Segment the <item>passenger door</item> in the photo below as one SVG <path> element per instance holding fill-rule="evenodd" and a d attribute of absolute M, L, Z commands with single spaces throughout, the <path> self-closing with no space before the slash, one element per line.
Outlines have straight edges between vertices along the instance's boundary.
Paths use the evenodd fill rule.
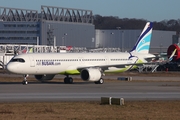
<path fill-rule="evenodd" d="M 30 63 L 30 67 L 35 67 L 35 61 L 32 55 L 31 57 L 29 54 Z"/>

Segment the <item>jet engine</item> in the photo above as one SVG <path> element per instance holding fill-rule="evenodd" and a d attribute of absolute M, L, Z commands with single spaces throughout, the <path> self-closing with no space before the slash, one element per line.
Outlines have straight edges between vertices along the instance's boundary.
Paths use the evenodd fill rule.
<path fill-rule="evenodd" d="M 53 79 L 55 75 L 35 75 L 35 78 L 40 81 L 42 82 L 46 81 L 51 80 Z"/>
<path fill-rule="evenodd" d="M 99 69 L 95 68 L 85 68 L 87 69 L 83 69 L 81 72 L 81 79 L 83 79 L 85 81 L 98 81 L 101 77 L 101 73 Z"/>

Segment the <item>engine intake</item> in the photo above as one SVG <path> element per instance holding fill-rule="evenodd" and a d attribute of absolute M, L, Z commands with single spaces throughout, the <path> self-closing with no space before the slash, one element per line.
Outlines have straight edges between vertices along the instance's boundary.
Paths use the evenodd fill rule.
<path fill-rule="evenodd" d="M 95 68 L 85 68 L 87 69 L 83 69 L 81 72 L 81 79 L 85 81 L 98 81 L 101 77 L 101 73 L 99 69 Z"/>

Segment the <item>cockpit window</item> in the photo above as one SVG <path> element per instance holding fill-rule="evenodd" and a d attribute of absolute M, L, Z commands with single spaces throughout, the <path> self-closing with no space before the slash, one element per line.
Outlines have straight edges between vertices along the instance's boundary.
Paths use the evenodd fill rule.
<path fill-rule="evenodd" d="M 16 59 L 12 59 L 11 62 L 25 62 L 25 60 L 21 58 L 14 58 Z"/>

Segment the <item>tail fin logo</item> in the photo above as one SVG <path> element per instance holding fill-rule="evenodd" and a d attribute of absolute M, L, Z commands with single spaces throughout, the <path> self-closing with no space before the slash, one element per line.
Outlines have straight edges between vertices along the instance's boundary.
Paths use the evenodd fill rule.
<path fill-rule="evenodd" d="M 131 51 L 132 52 L 145 53 L 149 53 L 150 44 L 152 33 L 152 28 L 153 24 L 151 22 L 147 22 L 144 28 L 137 41 L 137 42 L 134 47 Z"/>
<path fill-rule="evenodd" d="M 174 50 L 170 56 L 169 59 L 169 61 L 172 61 L 177 49 L 174 49 Z"/>

